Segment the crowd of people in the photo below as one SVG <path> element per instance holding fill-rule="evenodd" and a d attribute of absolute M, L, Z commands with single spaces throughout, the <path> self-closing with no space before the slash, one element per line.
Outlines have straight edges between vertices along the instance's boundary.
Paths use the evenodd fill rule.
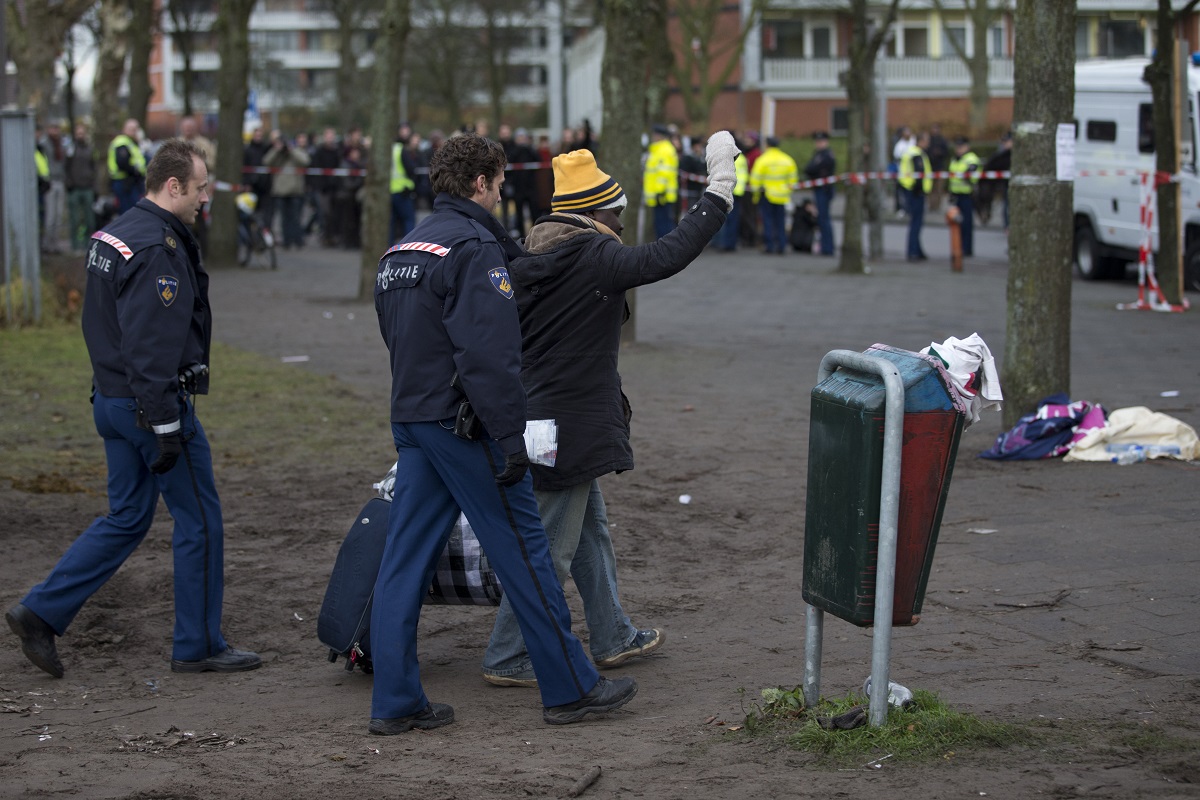
<path fill-rule="evenodd" d="M 291 135 L 259 127 L 250 132 L 242 152 L 244 190 L 253 193 L 258 220 L 273 231 L 284 249 L 302 248 L 310 241 L 323 247 L 360 249 L 363 191 L 372 141 L 356 126 L 340 134 L 334 127 Z M 837 189 L 837 166 L 827 131 L 814 132 L 812 155 L 802 170 L 775 138 L 748 131 L 735 138 L 739 151 L 733 208 L 712 246 L 727 253 L 744 247 L 778 255 L 790 250 L 832 257 L 836 250 L 831 208 Z M 144 193 L 144 169 L 156 146 L 145 138 L 137 121 L 130 118 L 96 158 L 90 133 L 83 123 L 68 137 L 57 123 L 38 130 L 39 209 L 43 249 L 49 252 L 82 251 L 90 234 L 110 218 L 132 208 Z M 974 218 L 989 221 L 995 199 L 1003 203 L 1003 226 L 1007 229 L 1007 181 L 997 179 L 926 177 L 929 172 L 1007 170 L 1011 162 L 1011 135 L 1005 134 L 996 153 L 983 164 L 964 137 L 946 138 L 937 124 L 920 133 L 905 125 L 892 136 L 889 170 L 894 177 L 895 215 L 907 222 L 909 232 L 905 256 L 914 261 L 926 258 L 920 239 L 926 213 L 938 213 L 947 199 L 961 211 L 963 255 L 972 254 Z M 551 209 L 553 192 L 552 158 L 575 150 L 599 151 L 589 122 L 562 131 L 554 144 L 546 133 L 535 138 L 528 129 L 501 123 L 492 138 L 489 121 L 481 119 L 449 135 L 472 132 L 500 143 L 509 165 L 498 214 L 506 230 L 519 239 Z M 666 235 L 707 188 L 703 136 L 683 136 L 675 125 L 655 125 L 645 136 L 643 195 L 655 239 Z M 414 228 L 419 213 L 431 212 L 434 194 L 428 174 L 431 160 L 449 137 L 437 128 L 424 136 L 407 123 L 401 123 L 391 144 L 391 210 L 390 241 L 397 241 Z M 179 123 L 179 137 L 200 147 L 211 175 L 216 165 L 216 147 L 190 116 Z M 207 247 L 207 215 L 201 214 L 194 229 L 202 251 Z M 106 177 L 110 194 L 100 195 L 101 177 Z M 799 181 L 807 181 L 803 196 L 796 193 Z"/>

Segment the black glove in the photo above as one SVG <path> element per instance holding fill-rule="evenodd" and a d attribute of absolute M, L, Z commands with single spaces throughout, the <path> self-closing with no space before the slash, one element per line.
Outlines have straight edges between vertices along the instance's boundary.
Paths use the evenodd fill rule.
<path fill-rule="evenodd" d="M 156 438 L 160 456 L 150 465 L 151 472 L 155 474 L 164 474 L 173 468 L 183 451 L 183 440 L 180 432 L 176 431 L 168 434 L 158 434 Z"/>
<path fill-rule="evenodd" d="M 506 455 L 504 469 L 495 479 L 496 483 L 502 487 L 511 487 L 521 482 L 528 470 L 530 462 L 526 451 L 523 447 L 517 454 Z"/>

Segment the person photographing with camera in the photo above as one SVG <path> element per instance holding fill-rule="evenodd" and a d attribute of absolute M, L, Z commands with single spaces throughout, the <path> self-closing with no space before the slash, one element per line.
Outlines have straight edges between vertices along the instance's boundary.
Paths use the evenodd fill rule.
<path fill-rule="evenodd" d="M 146 168 L 147 197 L 92 237 L 86 260 L 87 284 L 81 325 L 93 370 L 93 417 L 104 443 L 108 470 L 108 514 L 95 520 L 73 543 L 47 577 L 5 615 L 31 663 L 56 678 L 64 675 L 55 640 L 64 634 L 86 601 L 112 576 L 146 537 L 161 495 L 173 518 L 175 617 L 171 669 L 176 672 L 230 672 L 255 669 L 263 663 L 257 654 L 230 648 L 221 631 L 223 584 L 223 525 L 209 445 L 194 409 L 193 396 L 207 393 L 212 317 L 208 297 L 209 280 L 189 227 L 208 198 L 208 177 L 202 152 L 193 144 L 175 138 L 164 142 Z"/>

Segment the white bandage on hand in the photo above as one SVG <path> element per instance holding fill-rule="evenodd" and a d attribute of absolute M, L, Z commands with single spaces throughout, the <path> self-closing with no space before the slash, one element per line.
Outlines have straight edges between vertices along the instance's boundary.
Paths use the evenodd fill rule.
<path fill-rule="evenodd" d="M 706 149 L 706 162 L 708 174 L 708 191 L 724 200 L 727 211 L 733 207 L 733 188 L 736 180 L 735 161 L 740 151 L 731 133 L 727 131 L 718 131 L 709 138 Z"/>

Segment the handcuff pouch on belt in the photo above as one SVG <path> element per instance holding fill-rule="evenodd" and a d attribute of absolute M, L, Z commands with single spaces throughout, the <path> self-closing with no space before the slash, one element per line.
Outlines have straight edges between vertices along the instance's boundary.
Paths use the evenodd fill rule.
<path fill-rule="evenodd" d="M 463 394 L 464 398 L 459 405 L 455 418 L 453 433 L 461 438 L 470 441 L 478 441 L 483 434 L 483 425 L 465 395 L 457 371 L 452 378 L 451 387 Z"/>

